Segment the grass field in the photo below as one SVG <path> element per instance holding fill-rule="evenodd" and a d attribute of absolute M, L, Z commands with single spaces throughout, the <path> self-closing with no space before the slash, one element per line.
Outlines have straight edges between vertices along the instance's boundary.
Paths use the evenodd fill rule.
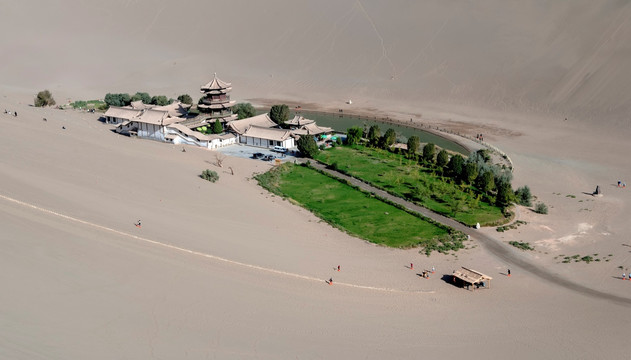
<path fill-rule="evenodd" d="M 337 146 L 319 153 L 317 159 L 347 174 L 365 181 L 394 195 L 410 200 L 435 212 L 444 215 L 469 226 L 473 226 L 478 222 L 483 225 L 499 224 L 503 222 L 505 218 L 500 208 L 481 201 L 477 196 L 466 191 L 468 187 L 449 183 L 412 160 L 407 159 L 403 156 L 379 149 L 368 148 L 361 146 Z"/>
<path fill-rule="evenodd" d="M 464 236 L 459 233 L 449 234 L 452 230 L 439 224 L 435 224 L 382 201 L 355 188 L 307 167 L 290 164 L 284 164 L 256 177 L 260 185 L 280 196 L 287 197 L 309 210 L 330 224 L 347 232 L 352 235 L 374 243 L 397 248 L 423 247 L 428 254 L 433 250 L 444 252 L 461 248 Z"/>

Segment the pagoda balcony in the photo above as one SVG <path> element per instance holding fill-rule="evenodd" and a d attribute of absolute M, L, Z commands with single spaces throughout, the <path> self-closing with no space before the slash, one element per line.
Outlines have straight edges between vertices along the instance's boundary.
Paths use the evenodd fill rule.
<path fill-rule="evenodd" d="M 212 99 L 204 98 L 203 100 L 202 98 L 202 103 L 209 105 L 220 104 L 229 103 L 231 102 L 230 98 L 218 99 Z"/>

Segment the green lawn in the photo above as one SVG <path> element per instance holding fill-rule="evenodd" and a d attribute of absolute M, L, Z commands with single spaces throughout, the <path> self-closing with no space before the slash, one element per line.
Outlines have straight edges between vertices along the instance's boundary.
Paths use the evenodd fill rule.
<path fill-rule="evenodd" d="M 256 177 L 261 185 L 275 194 L 292 199 L 327 222 L 355 236 L 375 243 L 398 248 L 423 247 L 428 254 L 433 250 L 444 252 L 461 248 L 464 236 L 458 232 L 450 235 L 453 230 L 441 225 L 433 223 L 384 202 L 368 194 L 310 168 L 291 164 L 284 164 Z"/>
<path fill-rule="evenodd" d="M 334 164 L 337 169 L 352 176 L 363 180 L 377 187 L 385 190 L 395 195 L 415 202 L 437 213 L 447 216 L 467 225 L 472 226 L 479 222 L 483 226 L 502 222 L 505 218 L 500 208 L 481 201 L 477 196 L 467 191 L 469 187 L 452 184 L 435 175 L 412 160 L 408 160 L 403 156 L 383 150 L 357 146 L 337 146 L 321 152 L 316 159 L 329 165 Z"/>

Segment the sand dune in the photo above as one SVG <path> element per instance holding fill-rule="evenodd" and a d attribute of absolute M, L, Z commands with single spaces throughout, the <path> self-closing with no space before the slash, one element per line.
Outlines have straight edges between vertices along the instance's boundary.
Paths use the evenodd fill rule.
<path fill-rule="evenodd" d="M 184 2 L 131 0 L 121 1 L 0 2 L 3 20 L 0 24 L 0 108 L 20 112 L 17 118 L 0 113 L 4 137 L 0 145 L 0 304 L 0 357 L 13 359 L 124 358 L 419 358 L 626 358 L 631 351 L 627 332 L 630 316 L 626 306 L 561 288 L 486 252 L 474 238 L 467 249 L 455 255 L 421 256 L 417 250 L 393 250 L 374 246 L 335 230 L 304 210 L 265 192 L 252 179 L 252 174 L 268 170 L 268 163 L 231 157 L 225 161 L 237 171 L 234 176 L 213 165 L 214 152 L 191 148 L 185 154 L 172 145 L 117 136 L 93 114 L 29 107 L 37 91 L 49 88 L 59 102 L 102 97 L 105 93 L 143 91 L 175 97 L 185 92 L 194 96 L 214 72 L 234 85 L 233 100 L 296 101 L 320 108 L 383 114 L 472 135 L 483 131 L 487 140 L 508 153 L 515 164 L 514 187 L 529 185 L 538 199 L 551 207 L 547 217 L 519 207 L 517 216 L 529 224 L 501 234 L 493 228 L 480 230 L 527 263 L 589 288 L 629 299 L 631 281 L 621 282 L 619 266 L 630 267 L 629 246 L 631 189 L 616 188 L 617 179 L 631 184 L 628 166 L 631 75 L 628 71 L 631 5 L 624 2 L 476 2 L 278 1 Z M 440 279 L 462 264 L 494 276 L 491 290 L 469 293 Z M 425 281 L 404 266 L 412 262 L 417 268 L 436 266 L 438 275 Z M 563 255 L 597 255 L 601 262 L 562 264 Z M 219 170 L 221 179 L 214 185 L 197 177 L 205 167 Z M 510 240 L 529 241 L 537 251 L 524 253 L 505 244 Z M 597 184 L 603 188 L 603 198 L 589 196 Z M 512 266 L 513 277 L 502 276 Z M 142 218 L 141 230 L 132 224 Z M 333 276 L 333 287 L 323 282 Z"/>

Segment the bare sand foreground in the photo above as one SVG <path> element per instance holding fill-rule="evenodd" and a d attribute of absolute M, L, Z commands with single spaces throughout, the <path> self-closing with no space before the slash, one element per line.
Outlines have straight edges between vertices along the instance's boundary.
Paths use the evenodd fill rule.
<path fill-rule="evenodd" d="M 19 112 L 18 118 L 0 114 L 3 138 L 0 153 L 0 357 L 13 359 L 140 358 L 461 358 L 629 358 L 630 306 L 558 287 L 487 253 L 474 239 L 468 249 L 453 255 L 425 257 L 414 250 L 394 250 L 377 247 L 334 230 L 307 212 L 263 191 L 250 176 L 268 169 L 268 163 L 230 157 L 225 164 L 235 169 L 235 176 L 213 166 L 214 152 L 190 148 L 185 154 L 172 145 L 117 136 L 93 114 L 29 107 L 35 92 L 48 87 L 59 101 L 100 97 L 106 92 L 139 91 L 175 96 L 195 92 L 214 70 L 235 86 L 235 97 L 311 102 L 324 109 L 336 109 L 352 96 L 354 107 L 347 111 L 371 112 L 373 107 L 391 116 L 471 134 L 480 133 L 509 154 L 516 165 L 514 187 L 529 185 L 538 199 L 551 207 L 546 217 L 521 208 L 518 216 L 529 224 L 501 234 L 492 229 L 481 230 L 499 241 L 529 241 L 537 251 L 525 253 L 505 246 L 526 261 L 593 289 L 631 299 L 631 281 L 620 281 L 621 267 L 631 266 L 628 216 L 631 190 L 616 188 L 617 179 L 631 183 L 628 107 L 628 74 L 622 66 L 630 33 L 629 6 L 609 3 L 457 5 L 403 3 L 388 7 L 370 2 L 331 2 L 330 7 L 303 2 L 254 5 L 246 2 L 185 4 L 198 11 L 176 12 L 172 2 L 69 2 L 40 4 L 32 9 L 27 2 L 0 2 L 4 16 L 0 31 L 13 37 L 1 39 L 0 108 Z M 440 279 L 463 264 L 493 276 L 492 289 L 469 293 Z M 233 28 L 222 50 L 198 46 L 208 18 Z M 558 255 L 598 255 L 602 262 L 561 264 Z M 435 266 L 438 272 L 426 281 L 404 266 L 412 262 L 417 269 Z M 218 169 L 221 179 L 213 185 L 197 177 L 204 168 Z M 603 198 L 589 196 L 597 184 L 604 190 Z M 240 22 L 229 21 L 221 13 L 240 14 Z M 183 28 L 191 40 L 179 40 Z M 502 276 L 510 266 L 513 277 Z M 141 230 L 132 224 L 141 218 Z"/>

